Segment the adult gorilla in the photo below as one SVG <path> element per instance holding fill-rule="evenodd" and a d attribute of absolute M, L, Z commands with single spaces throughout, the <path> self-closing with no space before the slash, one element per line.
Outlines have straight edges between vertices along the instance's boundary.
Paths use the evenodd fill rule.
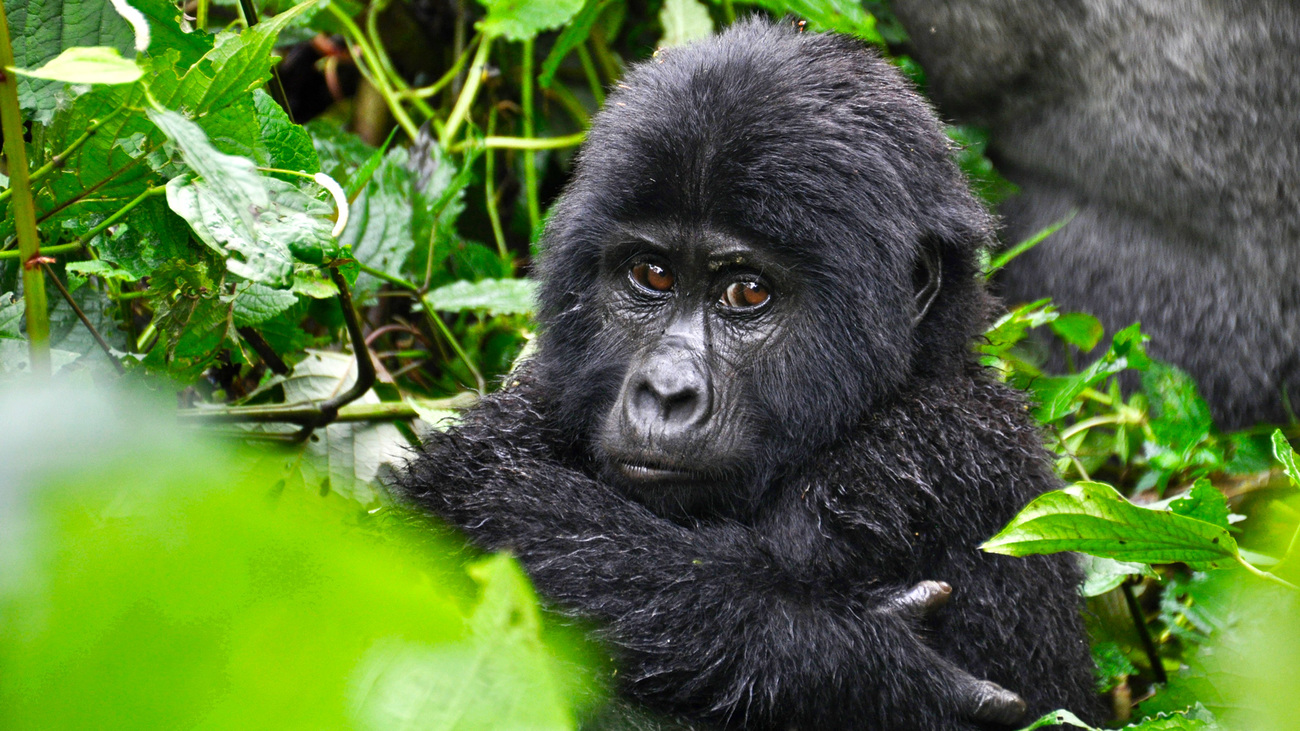
<path fill-rule="evenodd" d="M 1221 427 L 1242 427 L 1261 421 L 1285 422 L 1300 403 L 1300 3 L 1288 0 L 890 0 L 906 27 L 943 113 L 990 128 L 989 155 L 1022 192 L 1001 205 L 1008 241 L 1017 241 L 1077 210 L 1070 224 L 1010 265 L 1001 281 L 1012 302 L 1052 296 L 1059 306 L 1094 313 L 1113 331 L 1138 320 L 1152 337 L 1151 352 L 1187 370 L 1196 378 Z"/>
<path fill-rule="evenodd" d="M 1068 556 L 1009 559 L 977 550 L 1028 500 L 1056 483 L 1022 401 L 973 362 L 968 343 L 984 328 L 989 304 L 977 273 L 976 252 L 991 242 L 990 218 L 967 190 L 932 113 L 889 66 L 852 39 L 750 21 L 700 44 L 667 52 L 631 71 L 593 126 L 575 176 L 548 223 L 540 299 L 541 341 L 537 357 L 450 431 L 432 436 L 402 482 L 409 499 L 462 529 L 482 548 L 514 550 L 545 597 L 566 612 L 596 621 L 615 656 L 622 696 L 653 711 L 695 723 L 751 729 L 974 729 L 1006 724 L 1060 706 L 1091 710 L 1091 665 L 1079 614 L 1078 573 Z"/>

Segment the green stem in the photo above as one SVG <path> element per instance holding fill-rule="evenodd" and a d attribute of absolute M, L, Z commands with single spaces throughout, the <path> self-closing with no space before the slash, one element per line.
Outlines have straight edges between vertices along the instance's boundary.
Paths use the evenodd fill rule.
<path fill-rule="evenodd" d="M 728 24 L 734 24 L 736 19 L 735 8 L 734 10 L 733 0 L 723 0 L 722 5 L 725 19 Z"/>
<path fill-rule="evenodd" d="M 590 115 L 587 110 L 568 87 L 562 84 L 554 84 L 546 90 L 546 94 L 557 101 L 581 128 L 586 128 L 590 126 Z"/>
<path fill-rule="evenodd" d="M 534 98 L 534 43 L 531 38 L 522 43 L 523 53 L 521 88 L 524 137 L 530 140 L 536 138 Z M 526 149 L 523 154 L 523 162 L 527 209 L 529 221 L 530 239 L 535 239 L 540 227 L 541 215 L 535 152 Z"/>
<path fill-rule="evenodd" d="M 598 107 L 604 107 L 605 99 L 602 83 L 598 75 L 586 42 L 578 45 L 576 49 L 579 60 L 588 82 L 589 87 Z"/>
<path fill-rule="evenodd" d="M 1080 421 L 1063 430 L 1061 434 L 1062 441 L 1066 441 L 1078 433 L 1094 427 L 1109 424 L 1119 423 L 1124 421 L 1123 415 L 1119 414 L 1103 414 Z"/>
<path fill-rule="evenodd" d="M 206 31 L 208 20 L 208 15 L 210 0 L 198 0 L 196 10 L 196 15 L 195 26 L 197 30 Z"/>
<path fill-rule="evenodd" d="M 460 126 L 465 120 L 476 96 L 481 83 L 484 69 L 487 63 L 492 39 L 485 36 L 481 41 L 476 51 L 463 87 L 447 120 L 439 140 L 440 146 L 444 149 L 448 149 Z"/>
<path fill-rule="evenodd" d="M 77 248 L 83 247 L 91 241 L 96 236 L 125 217 L 130 211 L 149 198 L 164 194 L 166 190 L 165 186 L 155 186 L 145 190 L 124 206 L 79 238 L 76 243 Z"/>
<path fill-rule="evenodd" d="M 101 119 L 92 121 L 85 131 L 65 149 L 51 158 L 48 162 L 30 173 L 28 177 L 30 183 L 36 183 L 58 167 L 62 166 L 73 153 L 98 131 L 99 127 L 129 107 L 123 106 L 117 108 Z M 12 187 L 0 192 L 0 202 L 6 200 L 12 192 Z"/>
<path fill-rule="evenodd" d="M 572 147 L 581 144 L 585 138 L 586 132 L 580 132 L 565 136 L 542 138 L 534 138 L 499 136 L 491 136 L 483 138 L 482 143 L 486 148 L 527 150 L 531 151 Z M 467 148 L 468 144 L 462 143 L 449 148 L 451 152 L 462 152 Z"/>
<path fill-rule="evenodd" d="M 337 4 L 330 4 L 325 7 L 343 26 L 353 45 L 360 49 L 360 53 L 353 53 L 358 69 L 382 96 L 399 125 L 412 141 L 418 137 L 418 128 L 405 110 L 384 71 L 380 55 L 371 45 L 366 35 L 347 14 L 338 9 Z"/>
<path fill-rule="evenodd" d="M 40 248 L 25 145 L 23 125 L 18 99 L 16 75 L 11 71 L 15 64 L 3 3 L 0 3 L 0 82 L 0 125 L 4 138 L 3 146 L 12 193 L 11 205 L 19 246 L 32 372 L 41 377 L 49 377 L 51 370 L 49 343 L 49 317 L 43 272 L 39 265 Z"/>
<path fill-rule="evenodd" d="M 74 243 L 62 244 L 40 248 L 40 256 L 51 256 L 81 250 L 85 247 L 81 242 L 75 242 Z M 0 261 L 15 259 L 27 259 L 23 256 L 22 249 L 10 250 L 0 252 Z"/>
<path fill-rule="evenodd" d="M 485 152 L 485 206 L 497 245 L 499 254 L 503 261 L 508 261 L 509 257 L 502 224 L 497 206 L 495 176 L 495 152 L 489 147 Z M 497 110 L 494 105 L 489 114 L 487 132 L 490 138 L 495 128 L 497 117 Z"/>
<path fill-rule="evenodd" d="M 1249 572 L 1258 577 L 1276 583 L 1294 591 L 1300 591 L 1299 587 L 1269 572 L 1258 569 L 1243 558 L 1238 554 L 1234 556 L 1235 560 Z"/>
<path fill-rule="evenodd" d="M 402 99 L 409 99 L 436 127 L 441 124 L 432 108 L 420 97 L 411 95 L 409 86 L 395 68 L 380 35 L 378 27 L 378 16 L 388 5 L 388 0 L 378 0 L 371 4 L 367 12 L 366 20 L 368 39 L 378 65 L 378 71 L 384 75 L 394 92 L 394 98 L 399 104 Z"/>
<path fill-rule="evenodd" d="M 613 55 L 606 42 L 601 30 L 598 26 L 593 28 L 589 36 L 591 47 L 595 60 L 599 64 L 607 79 L 613 82 L 621 77 L 621 64 Z"/>
<path fill-rule="evenodd" d="M 479 393 L 484 393 L 486 389 L 486 383 L 480 372 L 460 345 L 446 324 L 433 308 L 427 300 L 424 293 L 413 283 L 364 264 L 357 262 L 359 269 L 363 272 L 408 291 L 418 298 L 424 310 L 425 315 L 430 324 L 442 334 L 475 379 Z"/>
<path fill-rule="evenodd" d="M 464 53 L 460 54 L 451 68 L 441 77 L 431 85 L 407 90 L 401 93 L 403 97 L 413 99 L 425 99 L 436 95 L 454 81 L 456 77 L 460 74 L 469 60 L 471 51 L 481 40 L 482 36 L 474 36 Z"/>

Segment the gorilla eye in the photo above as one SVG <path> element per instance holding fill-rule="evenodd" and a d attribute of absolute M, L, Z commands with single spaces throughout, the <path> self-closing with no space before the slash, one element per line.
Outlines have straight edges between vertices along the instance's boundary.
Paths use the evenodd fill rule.
<path fill-rule="evenodd" d="M 737 281 L 729 285 L 723 293 L 721 300 L 723 305 L 730 308 L 745 309 L 757 307 L 767 302 L 771 298 L 768 290 L 763 284 L 753 281 Z"/>
<path fill-rule="evenodd" d="M 649 262 L 642 262 L 633 266 L 630 271 L 630 278 L 642 287 L 659 292 L 666 292 L 672 289 L 675 280 L 672 272 L 662 265 Z"/>

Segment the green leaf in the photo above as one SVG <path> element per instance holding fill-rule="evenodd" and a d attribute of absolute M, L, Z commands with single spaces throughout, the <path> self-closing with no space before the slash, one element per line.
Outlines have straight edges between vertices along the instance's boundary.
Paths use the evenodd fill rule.
<path fill-rule="evenodd" d="M 1038 719 L 1030 725 L 1021 730 L 1024 731 L 1032 731 L 1046 726 L 1067 725 L 1085 729 L 1089 731 L 1100 731 L 1082 721 L 1072 713 L 1063 709 L 1048 713 Z"/>
<path fill-rule="evenodd" d="M 290 309 L 297 304 L 298 298 L 294 292 L 281 289 L 274 289 L 255 282 L 251 282 L 237 288 L 233 303 L 233 318 L 236 326 L 259 325 Z"/>
<path fill-rule="evenodd" d="M 564 27 L 541 66 L 541 72 L 538 78 L 539 85 L 543 88 L 549 88 L 560 65 L 568 54 L 587 39 L 591 30 L 604 8 L 608 6 L 611 0 L 586 0 L 581 10 Z"/>
<path fill-rule="evenodd" d="M 1300 468 L 1297 464 L 1297 453 L 1292 449 L 1281 429 L 1276 429 L 1272 435 L 1273 454 L 1281 465 L 1294 486 L 1300 487 Z"/>
<path fill-rule="evenodd" d="M 1041 230 L 1029 238 L 994 256 L 990 261 L 985 273 L 985 279 L 990 278 L 998 271 L 1003 268 L 1017 257 L 1036 246 L 1056 232 L 1071 221 L 1078 211 L 1071 211 L 1065 218 Z"/>
<path fill-rule="evenodd" d="M 1104 358 L 1094 362 L 1081 372 L 1076 375 L 1043 377 L 1035 380 L 1029 385 L 1039 404 L 1034 411 L 1035 417 L 1041 422 L 1046 423 L 1055 421 L 1074 412 L 1079 408 L 1078 397 L 1085 391 L 1111 375 L 1124 370 L 1127 364 L 1123 359 L 1112 359 Z"/>
<path fill-rule="evenodd" d="M 684 45 L 693 41 L 709 37 L 713 32 L 713 22 L 706 7 L 698 0 L 665 0 L 659 15 L 663 33 L 658 45 L 662 47 L 670 47 Z"/>
<path fill-rule="evenodd" d="M 1198 566 L 1216 568 L 1234 560 L 1237 553 L 1236 542 L 1224 528 L 1173 513 L 1144 508 L 1131 504 L 1108 485 L 1094 482 L 1081 482 L 1061 490 L 1047 493 L 1035 499 L 1014 518 L 1008 526 L 981 547 L 988 552 L 1017 556 L 1074 551 L 1117 560 L 1147 563 L 1184 562 Z"/>
<path fill-rule="evenodd" d="M 1173 366 L 1154 360 L 1142 377 L 1143 390 L 1148 395 L 1152 417 L 1151 427 L 1159 443 L 1170 447 L 1180 453 L 1185 454 L 1208 437 L 1213 427 L 1213 419 L 1207 404 L 1198 394 L 1194 380 L 1187 374 Z"/>
<path fill-rule="evenodd" d="M 797 15 L 808 20 L 812 30 L 817 31 L 831 30 L 855 36 L 869 42 L 883 44 L 883 40 L 876 28 L 876 19 L 862 8 L 861 3 L 856 0 L 754 0 L 753 4 L 766 9 L 778 17 L 789 14 Z"/>
<path fill-rule="evenodd" d="M 576 723 L 565 702 L 562 686 L 557 682 L 557 669 L 541 640 L 541 621 L 536 598 L 522 570 L 512 558 L 498 554 L 471 565 L 468 570 L 481 589 L 481 599 L 466 623 L 473 643 L 465 645 L 460 653 L 435 653 L 407 644 L 390 643 L 382 654 L 372 653 L 367 659 L 361 685 L 367 689 L 358 711 L 367 728 L 456 729 L 534 729 L 538 731 L 569 731 Z"/>
<path fill-rule="evenodd" d="M 1074 312 L 1063 314 L 1050 324 L 1055 334 L 1067 343 L 1077 347 L 1084 352 L 1091 351 L 1098 343 L 1104 332 L 1103 327 L 1098 319 L 1085 313 Z"/>
<path fill-rule="evenodd" d="M 13 293 L 1 293 L 0 298 L 0 338 L 25 340 L 21 330 L 25 309 L 25 300 Z"/>
<path fill-rule="evenodd" d="M 313 438 L 292 449 L 298 458 L 289 462 L 284 478 L 298 488 L 310 492 L 335 493 L 364 505 L 374 504 L 382 498 L 376 488 L 381 478 L 406 459 L 410 445 L 394 425 L 384 422 L 334 423 L 313 433 Z M 294 368 L 293 372 L 283 383 L 286 403 L 296 403 L 327 399 L 346 391 L 357 378 L 356 358 L 344 353 L 311 350 Z M 352 403 L 360 405 L 381 403 L 372 389 Z M 264 427 L 267 431 L 291 433 L 296 428 L 284 425 Z"/>
<path fill-rule="evenodd" d="M 1171 501 L 1168 508 L 1173 513 L 1202 521 L 1225 529 L 1229 527 L 1230 512 L 1225 496 L 1205 478 L 1199 478 L 1193 484 L 1187 494 Z"/>
<path fill-rule="evenodd" d="M 269 154 L 269 167 L 314 174 L 320 171 L 320 161 L 311 139 L 303 127 L 292 122 L 285 111 L 263 90 L 259 89 L 253 92 L 253 102 L 261 141 Z"/>
<path fill-rule="evenodd" d="M 141 77 L 143 70 L 133 61 L 124 59 L 116 48 L 98 46 L 69 48 L 55 58 L 38 68 L 29 70 L 20 68 L 13 69 L 18 73 L 25 76 L 68 83 L 98 84 L 113 85 L 132 83 Z"/>
<path fill-rule="evenodd" d="M 385 155 L 380 165 L 351 206 L 351 213 L 346 227 L 339 236 L 339 245 L 351 248 L 352 254 L 359 262 L 394 276 L 401 276 L 403 267 L 415 244 L 412 234 L 413 211 L 412 206 L 413 188 L 412 173 L 407 169 L 408 153 L 405 148 L 395 147 Z M 380 286 L 380 281 L 368 274 L 361 274 L 357 282 L 357 297 L 361 301 Z"/>
<path fill-rule="evenodd" d="M 426 299 L 433 308 L 440 311 L 455 312 L 467 310 L 481 310 L 493 315 L 514 314 L 528 314 L 534 312 L 536 282 L 524 279 L 486 279 L 476 282 L 458 281 L 434 290 L 427 295 Z"/>
<path fill-rule="evenodd" d="M 15 66 L 22 68 L 35 68 L 56 57 L 66 49 L 79 46 L 107 46 L 124 53 L 133 51 L 135 37 L 132 28 L 114 9 L 110 2 L 85 2 L 81 0 L 28 0 L 22 3 L 11 0 L 5 4 Z M 21 107 L 31 113 L 34 121 L 48 122 L 68 92 L 61 82 L 21 76 L 17 80 Z"/>
<path fill-rule="evenodd" d="M 475 25 L 481 32 L 490 37 L 503 37 L 512 41 L 523 41 L 533 38 L 543 31 L 549 30 L 569 22 L 583 6 L 582 0 L 548 0 L 541 2 L 534 0 L 478 0 L 487 10 L 486 16 Z"/>
<path fill-rule="evenodd" d="M 1000 356 L 1023 339 L 1028 329 L 1036 328 L 1053 321 L 1059 317 L 1056 308 L 1051 303 L 1050 299 L 1042 299 L 1037 301 L 1019 306 L 999 318 L 985 333 L 985 341 L 977 346 L 980 352 L 992 356 Z"/>
<path fill-rule="evenodd" d="M 284 289 L 291 285 L 294 254 L 305 261 L 325 250 L 333 252 L 338 248 L 330 234 L 332 224 L 324 217 L 333 213 L 332 207 L 301 192 L 294 185 L 259 174 L 251 160 L 217 152 L 196 124 L 173 112 L 149 109 L 149 118 L 162 130 L 179 151 L 187 166 L 199 175 L 174 177 L 167 185 L 167 201 L 172 210 L 187 221 L 200 239 L 227 259 L 227 269 L 246 279 Z"/>
<path fill-rule="evenodd" d="M 1131 562 L 1123 562 L 1084 554 L 1082 563 L 1085 573 L 1085 580 L 1081 593 L 1086 597 L 1092 597 L 1104 594 L 1118 587 L 1131 576 L 1138 575 L 1156 577 L 1155 573 L 1146 564 Z"/>

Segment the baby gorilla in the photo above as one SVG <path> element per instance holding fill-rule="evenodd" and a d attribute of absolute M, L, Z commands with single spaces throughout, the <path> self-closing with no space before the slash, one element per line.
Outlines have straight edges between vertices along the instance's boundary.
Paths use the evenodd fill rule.
<path fill-rule="evenodd" d="M 481 548 L 513 550 L 547 600 L 560 611 L 593 621 L 614 655 L 621 697 L 641 709 L 692 724 L 745 729 L 971 729 L 995 727 L 1062 706 L 1088 716 L 1094 704 L 1091 662 L 1080 618 L 1079 574 L 1070 556 L 1017 559 L 985 554 L 977 548 L 1034 496 L 1057 485 L 1023 401 L 976 363 L 969 348 L 990 313 L 976 254 L 992 242 L 991 219 L 967 189 L 931 110 L 888 64 L 853 39 L 748 21 L 698 45 L 670 50 L 633 69 L 594 123 L 574 176 L 547 224 L 540 290 L 541 343 L 536 356 L 446 433 L 432 434 L 400 485 L 407 499 L 464 531 Z"/>

